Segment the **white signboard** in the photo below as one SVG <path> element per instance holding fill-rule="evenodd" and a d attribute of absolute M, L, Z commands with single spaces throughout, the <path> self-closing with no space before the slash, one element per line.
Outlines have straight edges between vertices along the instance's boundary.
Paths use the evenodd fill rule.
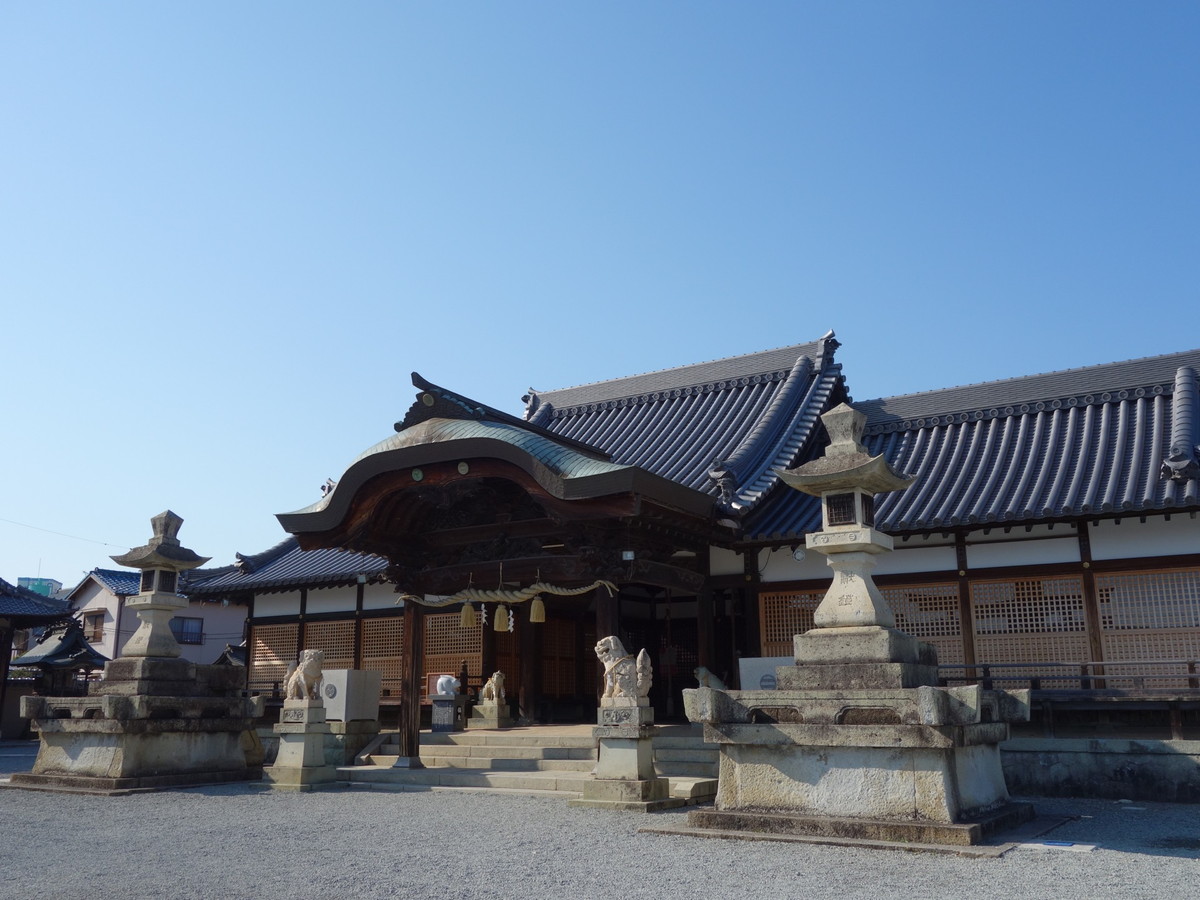
<path fill-rule="evenodd" d="M 776 690 L 776 668 L 782 666 L 792 666 L 796 663 L 792 657 L 760 657 L 756 658 L 743 658 L 739 660 L 740 685 L 742 690 Z"/>

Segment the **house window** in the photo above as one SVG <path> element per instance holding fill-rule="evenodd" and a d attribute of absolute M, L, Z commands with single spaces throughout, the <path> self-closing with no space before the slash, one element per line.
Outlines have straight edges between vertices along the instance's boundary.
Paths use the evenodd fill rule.
<path fill-rule="evenodd" d="M 83 615 L 82 625 L 85 639 L 89 642 L 98 642 L 103 640 L 104 636 L 104 612 Z"/>
<path fill-rule="evenodd" d="M 204 643 L 203 618 L 177 617 L 171 619 L 170 626 L 177 641 L 181 644 L 189 644 L 198 645 Z"/>

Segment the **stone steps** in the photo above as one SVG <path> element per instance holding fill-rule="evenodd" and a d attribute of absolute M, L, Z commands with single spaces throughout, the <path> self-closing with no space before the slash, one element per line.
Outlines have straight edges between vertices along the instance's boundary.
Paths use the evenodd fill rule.
<path fill-rule="evenodd" d="M 390 769 L 396 757 L 379 757 L 377 765 L 342 767 L 337 770 L 353 786 L 400 791 L 451 789 L 498 790 L 562 796 L 565 800 L 582 797 L 585 784 L 592 779 L 589 772 L 560 772 L 539 770 L 523 771 L 502 771 L 494 769 L 474 769 L 442 766 L 419 769 Z M 697 803 L 705 802 L 715 796 L 717 785 L 716 779 L 701 777 L 669 776 L 669 796 Z"/>
<path fill-rule="evenodd" d="M 444 756 L 428 754 L 422 751 L 420 761 L 428 767 L 468 768 L 507 771 L 583 772 L 590 773 L 596 764 L 594 758 L 584 759 L 570 759 L 516 758 L 508 756 Z"/>
<path fill-rule="evenodd" d="M 570 799 L 580 797 L 596 762 L 596 745 L 591 726 L 517 728 L 491 731 L 421 733 L 420 757 L 425 769 L 391 769 L 400 751 L 396 741 L 386 742 L 368 756 L 370 765 L 339 768 L 339 772 L 355 786 L 400 791 L 440 789 L 505 791 L 559 796 Z M 684 726 L 666 726 L 654 739 L 657 771 L 670 782 L 670 795 L 694 804 L 715 797 L 718 752 L 714 745 L 704 745 L 698 730 Z"/>

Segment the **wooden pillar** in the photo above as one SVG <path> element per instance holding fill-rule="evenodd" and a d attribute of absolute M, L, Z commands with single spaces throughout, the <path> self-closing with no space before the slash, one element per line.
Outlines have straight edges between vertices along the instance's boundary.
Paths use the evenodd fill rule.
<path fill-rule="evenodd" d="M 959 531 L 955 536 L 955 547 L 957 570 L 957 586 L 960 620 L 960 633 L 963 649 L 963 663 L 969 665 L 977 663 L 974 641 L 974 620 L 970 597 L 969 574 L 965 533 Z"/>
<path fill-rule="evenodd" d="M 494 628 L 487 626 L 479 626 L 481 630 L 481 674 L 485 683 L 497 669 L 496 646 Z"/>
<path fill-rule="evenodd" d="M 399 734 L 400 754 L 393 767 L 400 768 L 423 768 L 419 756 L 420 702 L 424 687 L 423 682 L 422 662 L 423 658 L 424 608 L 411 600 L 406 600 L 404 608 L 404 626 L 402 644 L 403 681 L 399 720 Z"/>
<path fill-rule="evenodd" d="M 716 667 L 714 629 L 714 600 L 712 590 L 706 585 L 697 596 L 697 657 L 698 665 L 715 672 Z"/>
<path fill-rule="evenodd" d="M 538 723 L 542 694 L 541 686 L 543 638 L 541 625 L 525 621 L 520 623 L 516 637 L 521 671 L 518 705 L 518 715 L 522 723 Z"/>
<path fill-rule="evenodd" d="M 1081 565 L 1083 604 L 1089 651 L 1092 661 L 1101 663 L 1104 659 L 1102 629 L 1098 603 L 1098 595 L 1095 582 L 1090 543 L 1089 524 L 1082 520 L 1077 523 L 1077 533 Z M 1092 680 L 1092 687 L 1098 689 L 1106 687 L 1103 679 Z M 1103 667 L 1099 667 L 1092 675 L 1104 674 Z"/>
<path fill-rule="evenodd" d="M 362 618 L 364 605 L 365 581 L 359 581 L 356 585 L 356 602 L 353 629 L 353 668 L 357 670 L 362 669 Z"/>
<path fill-rule="evenodd" d="M 307 596 L 308 592 L 306 588 L 301 588 L 299 594 L 299 612 L 294 661 L 298 662 L 304 647 L 306 628 L 307 602 Z"/>

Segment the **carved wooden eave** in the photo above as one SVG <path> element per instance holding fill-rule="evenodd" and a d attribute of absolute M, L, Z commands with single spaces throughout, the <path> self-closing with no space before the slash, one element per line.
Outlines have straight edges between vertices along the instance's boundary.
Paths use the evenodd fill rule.
<path fill-rule="evenodd" d="M 642 582 L 678 590 L 698 589 L 704 578 L 670 558 L 680 550 L 701 555 L 711 541 L 730 538 L 714 521 L 712 497 L 635 467 L 616 464 L 586 445 L 555 440 L 549 433 L 446 392 L 434 395 L 428 382 L 417 382 L 424 390 L 395 435 L 363 453 L 318 504 L 277 517 L 304 549 L 336 547 L 380 555 L 392 562 L 388 576 L 406 591 L 449 594 L 470 584 L 492 585 L 502 569 L 504 581 L 552 580 L 564 584 L 590 583 L 598 578 L 627 583 L 635 574 Z M 623 558 L 624 551 L 634 551 L 636 565 Z"/>

